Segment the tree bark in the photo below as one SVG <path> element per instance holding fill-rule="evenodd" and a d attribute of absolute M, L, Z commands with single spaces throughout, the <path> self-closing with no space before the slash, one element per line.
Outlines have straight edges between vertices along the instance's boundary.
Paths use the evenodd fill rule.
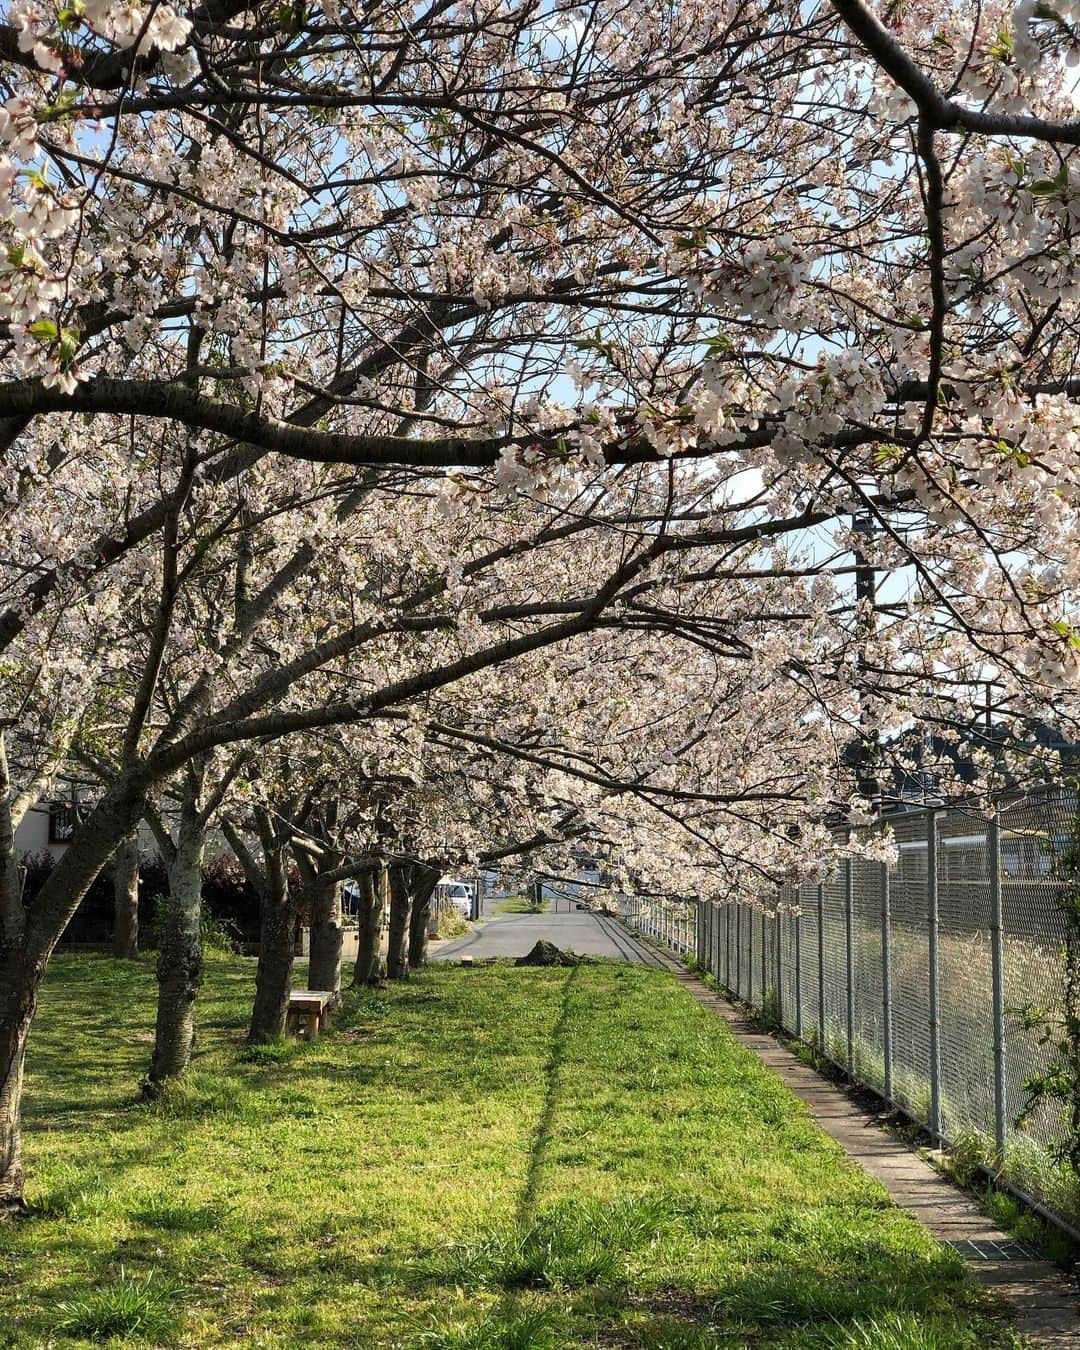
<path fill-rule="evenodd" d="M 409 975 L 408 947 L 411 894 L 411 866 L 407 864 L 393 864 L 389 869 L 389 902 L 390 906 L 387 961 L 387 978 L 391 980 L 407 980 Z"/>
<path fill-rule="evenodd" d="M 139 859 L 137 832 L 133 832 L 120 843 L 113 856 L 112 867 L 112 878 L 114 890 L 114 914 L 112 950 L 114 956 L 123 959 L 135 959 L 138 955 L 139 928 L 138 923 Z"/>
<path fill-rule="evenodd" d="M 147 1095 L 155 1095 L 165 1080 L 181 1075 L 189 1064 L 195 1036 L 195 1002 L 204 971 L 200 931 L 202 888 L 202 858 L 206 833 L 192 794 L 183 801 L 176 847 L 168 867 L 169 897 L 157 968 L 159 986 L 154 1049 L 146 1087 Z"/>
<path fill-rule="evenodd" d="M 142 815 L 145 794 L 141 784 L 125 777 L 101 799 L 47 879 L 30 910 L 16 914 L 2 913 L 0 931 L 0 1209 L 14 1211 L 23 1208 L 24 1175 L 21 1155 L 20 1110 L 26 1040 L 36 1006 L 37 994 L 51 953 L 82 899 L 113 851 Z"/>
<path fill-rule="evenodd" d="M 311 917 L 308 985 L 310 989 L 334 993 L 336 1003 L 340 999 L 343 932 L 342 925 L 341 883 L 316 876 L 311 891 Z"/>
<path fill-rule="evenodd" d="M 265 874 L 261 897 L 260 945 L 256 977 L 256 990 L 248 1039 L 253 1045 L 278 1040 L 284 1033 L 294 957 L 297 904 L 289 890 L 284 848 L 274 848 L 265 857 Z"/>
<path fill-rule="evenodd" d="M 16 823 L 12 813 L 12 785 L 9 773 L 4 732 L 0 731 L 0 956 L 7 944 L 12 944 L 22 935 L 25 916 L 23 907 L 19 871 L 16 859 L 15 836 Z"/>
<path fill-rule="evenodd" d="M 435 888 L 439 880 L 440 871 L 426 866 L 418 866 L 413 869 L 409 930 L 408 961 L 410 969 L 418 969 L 425 965 L 427 960 L 430 919 Z"/>
<path fill-rule="evenodd" d="M 21 1100 L 26 1043 L 36 1004 L 37 991 L 43 970 L 27 969 L 20 952 L 12 948 L 0 971 L 0 1214 L 21 1212 L 24 1208 L 24 1172 L 21 1147 Z"/>
<path fill-rule="evenodd" d="M 358 914 L 358 945 L 353 977 L 353 986 L 373 986 L 383 978 L 384 973 L 380 950 L 380 936 L 386 897 L 386 868 L 377 868 L 360 874 L 357 879 L 359 887 Z"/>

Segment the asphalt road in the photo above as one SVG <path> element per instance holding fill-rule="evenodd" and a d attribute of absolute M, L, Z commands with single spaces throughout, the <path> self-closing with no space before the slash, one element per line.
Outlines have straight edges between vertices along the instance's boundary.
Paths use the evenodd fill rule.
<path fill-rule="evenodd" d="M 562 949 L 581 955 L 599 956 L 651 965 L 660 964 L 656 957 L 622 926 L 612 919 L 586 912 L 574 911 L 557 913 L 500 915 L 487 920 L 471 933 L 443 944 L 433 943 L 429 952 L 431 960 L 458 960 L 466 956 L 476 959 L 524 956 L 539 939 L 546 939 Z"/>

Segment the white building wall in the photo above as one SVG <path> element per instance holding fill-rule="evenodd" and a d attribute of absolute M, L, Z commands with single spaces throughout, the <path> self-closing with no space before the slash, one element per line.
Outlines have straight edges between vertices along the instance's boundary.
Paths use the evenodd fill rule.
<path fill-rule="evenodd" d="M 42 805 L 27 812 L 15 834 L 16 857 L 21 857 L 28 853 L 48 852 L 58 859 L 65 852 L 66 844 L 49 844 L 49 814 L 47 806 Z"/>

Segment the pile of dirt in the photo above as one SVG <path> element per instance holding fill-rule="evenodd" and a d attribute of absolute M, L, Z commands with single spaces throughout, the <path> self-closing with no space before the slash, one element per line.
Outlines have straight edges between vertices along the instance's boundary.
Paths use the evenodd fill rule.
<path fill-rule="evenodd" d="M 582 958 L 569 951 L 565 952 L 549 941 L 540 938 L 529 953 L 515 961 L 515 966 L 535 966 L 542 967 L 565 966 L 575 966 L 581 963 Z"/>

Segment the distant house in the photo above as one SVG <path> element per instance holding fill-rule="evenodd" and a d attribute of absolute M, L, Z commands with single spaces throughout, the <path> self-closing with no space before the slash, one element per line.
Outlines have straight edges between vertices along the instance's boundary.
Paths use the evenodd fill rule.
<path fill-rule="evenodd" d="M 16 832 L 15 841 L 16 856 L 21 857 L 28 854 L 50 853 L 55 859 L 62 855 L 74 834 L 77 821 L 76 807 L 70 802 L 56 801 L 49 803 L 40 803 L 27 812 Z"/>

